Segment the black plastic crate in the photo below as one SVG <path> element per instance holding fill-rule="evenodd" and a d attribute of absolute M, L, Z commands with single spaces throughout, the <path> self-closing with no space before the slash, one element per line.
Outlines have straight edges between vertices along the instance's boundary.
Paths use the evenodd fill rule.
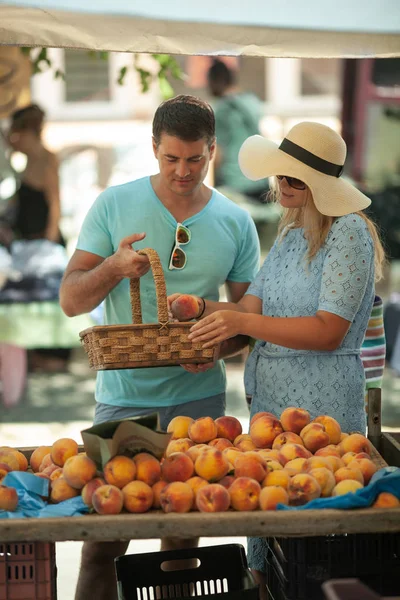
<path fill-rule="evenodd" d="M 400 534 L 382 533 L 380 534 L 365 534 L 337 535 L 301 538 L 269 538 L 268 543 L 269 547 L 266 564 L 267 582 L 271 600 L 323 600 L 324 596 L 321 586 L 327 579 L 356 577 L 378 594 L 389 596 L 398 594 L 400 590 Z"/>
<path fill-rule="evenodd" d="M 228 544 L 226 545 L 160 552 L 129 555 L 118 557 L 115 561 L 118 585 L 118 600 L 159 600 L 170 598 L 183 600 L 195 597 L 198 600 L 217 594 L 221 600 L 230 599 L 258 600 L 258 588 L 248 568 L 245 551 L 241 544 Z M 197 559 L 197 568 L 180 568 L 177 563 L 178 570 L 164 570 L 164 563 L 171 561 L 186 561 L 190 559 Z"/>

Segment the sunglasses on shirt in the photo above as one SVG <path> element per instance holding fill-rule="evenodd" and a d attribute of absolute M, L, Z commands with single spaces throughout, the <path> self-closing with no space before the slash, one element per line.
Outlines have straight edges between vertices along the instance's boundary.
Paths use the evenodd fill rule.
<path fill-rule="evenodd" d="M 177 223 L 177 227 L 175 233 L 175 238 L 170 258 L 169 266 L 169 270 L 177 269 L 178 270 L 182 270 L 186 266 L 187 262 L 187 257 L 185 251 L 180 247 L 189 243 L 191 239 L 191 233 L 189 229 L 180 223 Z"/>
<path fill-rule="evenodd" d="M 278 175 L 276 176 L 279 181 L 286 179 L 288 185 L 294 189 L 299 190 L 305 190 L 307 186 L 304 182 L 296 178 L 287 176 Z"/>

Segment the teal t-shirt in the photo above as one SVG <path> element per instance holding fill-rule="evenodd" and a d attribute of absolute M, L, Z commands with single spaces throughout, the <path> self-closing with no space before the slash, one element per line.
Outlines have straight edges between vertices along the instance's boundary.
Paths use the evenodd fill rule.
<path fill-rule="evenodd" d="M 203 210 L 183 222 L 191 230 L 191 241 L 183 248 L 187 256 L 187 264 L 183 270 L 169 270 L 169 261 L 174 242 L 177 222 L 155 194 L 149 176 L 129 183 L 109 188 L 100 194 L 87 214 L 78 239 L 77 249 L 93 253 L 105 258 L 113 254 L 117 249 L 121 239 L 133 233 L 146 232 L 146 238 L 134 245 L 135 249 L 150 247 L 157 251 L 164 269 L 168 295 L 177 292 L 195 294 L 211 300 L 219 300 L 219 289 L 227 280 L 235 282 L 252 282 L 259 268 L 259 242 L 254 224 L 248 213 L 214 189 L 210 200 Z M 215 367 L 204 373 L 190 374 L 179 366 L 142 369 L 98 371 L 96 386 L 96 401 L 118 406 L 148 407 L 172 406 L 225 392 L 225 371 L 223 361 L 218 361 Z M 110 292 L 105 301 L 104 324 L 124 324 L 133 323 L 129 298 L 129 279 L 124 279 Z M 143 322 L 158 322 L 154 282 L 150 271 L 140 279 L 140 285 Z"/>

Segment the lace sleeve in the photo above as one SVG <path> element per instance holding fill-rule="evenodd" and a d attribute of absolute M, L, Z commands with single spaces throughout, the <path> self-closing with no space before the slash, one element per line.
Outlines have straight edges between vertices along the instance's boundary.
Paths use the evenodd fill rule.
<path fill-rule="evenodd" d="M 327 238 L 325 259 L 323 265 L 323 270 L 318 310 L 330 312 L 352 322 L 362 302 L 368 282 L 374 269 L 374 250 L 372 240 L 365 222 L 357 215 L 351 214 L 336 220 L 332 226 Z"/>

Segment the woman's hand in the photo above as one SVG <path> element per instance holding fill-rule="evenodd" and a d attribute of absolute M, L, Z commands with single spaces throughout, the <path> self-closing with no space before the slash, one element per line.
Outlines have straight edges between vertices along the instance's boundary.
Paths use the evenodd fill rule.
<path fill-rule="evenodd" d="M 243 321 L 246 315 L 236 311 L 225 310 L 221 311 L 217 311 L 201 320 L 193 326 L 190 331 L 189 339 L 198 342 L 205 342 L 203 348 L 211 347 L 225 340 L 236 336 L 243 333 Z"/>

